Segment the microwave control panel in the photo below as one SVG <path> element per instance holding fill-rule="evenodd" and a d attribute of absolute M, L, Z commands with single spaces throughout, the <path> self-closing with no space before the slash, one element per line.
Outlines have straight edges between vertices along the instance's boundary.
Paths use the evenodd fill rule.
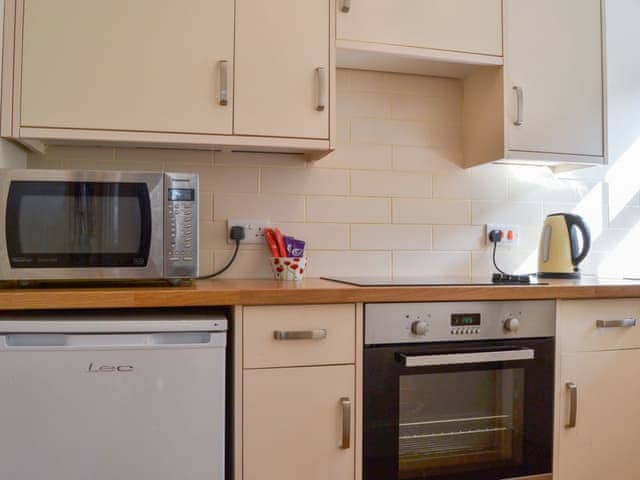
<path fill-rule="evenodd" d="M 165 212 L 165 271 L 167 277 L 192 278 L 197 276 L 198 270 L 198 212 L 197 208 L 198 188 L 198 180 L 197 175 L 189 174 L 165 174 Z"/>

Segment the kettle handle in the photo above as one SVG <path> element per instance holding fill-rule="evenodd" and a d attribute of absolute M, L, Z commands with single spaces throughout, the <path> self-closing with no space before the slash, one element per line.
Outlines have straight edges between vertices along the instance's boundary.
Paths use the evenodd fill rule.
<path fill-rule="evenodd" d="M 583 261 L 589 252 L 591 247 L 591 235 L 588 227 L 582 217 L 570 214 L 565 216 L 570 238 L 572 238 L 572 228 L 575 226 L 581 233 L 583 241 L 582 251 L 578 254 L 574 249 L 573 241 L 572 243 L 571 254 L 573 266 L 576 266 Z"/>

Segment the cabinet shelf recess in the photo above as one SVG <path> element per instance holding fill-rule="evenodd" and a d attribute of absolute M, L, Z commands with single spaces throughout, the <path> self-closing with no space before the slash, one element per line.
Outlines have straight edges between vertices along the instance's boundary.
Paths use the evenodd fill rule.
<path fill-rule="evenodd" d="M 337 51 L 336 62 L 338 67 L 433 76 L 457 78 L 465 78 L 479 66 L 498 66 L 503 65 L 503 58 L 499 56 L 433 49 L 346 40 L 336 40 Z"/>

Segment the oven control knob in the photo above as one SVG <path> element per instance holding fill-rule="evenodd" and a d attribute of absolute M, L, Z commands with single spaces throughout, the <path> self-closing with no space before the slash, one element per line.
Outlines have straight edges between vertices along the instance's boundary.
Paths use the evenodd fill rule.
<path fill-rule="evenodd" d="M 517 318 L 510 318 L 504 321 L 504 329 L 509 332 L 517 332 L 520 326 L 520 320 Z"/>
<path fill-rule="evenodd" d="M 428 330 L 428 326 L 426 322 L 422 321 L 414 321 L 411 326 L 411 330 L 413 334 L 422 336 L 426 335 L 426 334 Z"/>

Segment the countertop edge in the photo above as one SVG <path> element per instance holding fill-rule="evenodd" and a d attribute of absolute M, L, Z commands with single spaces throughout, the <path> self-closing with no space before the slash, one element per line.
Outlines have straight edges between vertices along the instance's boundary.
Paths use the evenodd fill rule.
<path fill-rule="evenodd" d="M 463 286 L 359 287 L 334 283 L 317 279 L 287 284 L 268 280 L 221 280 L 197 282 L 190 286 L 182 287 L 157 287 L 49 288 L 0 289 L 0 310 L 8 311 L 53 309 L 205 307 L 243 305 L 281 305 L 404 302 L 519 300 L 614 298 L 640 298 L 640 282 L 622 282 L 618 284 L 603 284 L 596 282 L 555 282 L 542 286 Z"/>

